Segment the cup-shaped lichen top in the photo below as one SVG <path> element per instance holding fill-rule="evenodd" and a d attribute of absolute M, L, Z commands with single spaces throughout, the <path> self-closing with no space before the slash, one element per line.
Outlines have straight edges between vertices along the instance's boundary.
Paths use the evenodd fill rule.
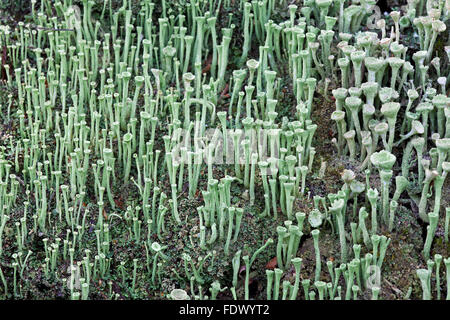
<path fill-rule="evenodd" d="M 395 156 L 391 153 L 389 151 L 383 150 L 382 151 L 373 153 L 370 157 L 370 159 L 373 165 L 378 168 L 382 170 L 391 170 L 396 160 L 396 156 Z"/>
<path fill-rule="evenodd" d="M 379 94 L 380 101 L 384 104 L 393 100 L 397 99 L 399 96 L 398 92 L 393 89 L 389 87 L 384 87 L 380 89 L 378 94 Z"/>
<path fill-rule="evenodd" d="M 447 173 L 450 172 L 450 162 L 443 162 L 442 165 L 442 170 Z"/>
<path fill-rule="evenodd" d="M 316 209 L 313 209 L 309 214 L 308 218 L 308 222 L 309 222 L 312 228 L 316 228 L 320 226 L 322 223 L 322 215 L 320 211 Z"/>
<path fill-rule="evenodd" d="M 426 113 L 431 112 L 434 108 L 434 107 L 431 103 L 427 102 L 423 102 L 418 104 L 415 110 L 419 113 Z"/>
<path fill-rule="evenodd" d="M 444 138 L 440 139 L 437 139 L 436 142 L 436 146 L 441 152 L 445 153 L 450 151 L 450 138 Z"/>
<path fill-rule="evenodd" d="M 337 99 L 345 99 L 347 97 L 348 93 L 348 89 L 344 88 L 339 88 L 332 90 L 332 92 L 333 96 Z"/>
<path fill-rule="evenodd" d="M 384 103 L 381 108 L 381 112 L 387 119 L 391 118 L 395 119 L 399 110 L 400 110 L 400 103 L 396 102 L 387 102 L 389 103 Z"/>
<path fill-rule="evenodd" d="M 171 46 L 167 46 L 163 48 L 163 53 L 165 56 L 172 57 L 176 54 L 176 48 L 175 48 Z"/>
<path fill-rule="evenodd" d="M 126 143 L 132 142 L 131 141 L 133 137 L 131 133 L 126 133 L 123 138 L 123 141 Z"/>
<path fill-rule="evenodd" d="M 345 119 L 345 112 L 343 111 L 337 110 L 333 112 L 331 116 L 331 119 L 335 121 L 340 121 Z"/>
<path fill-rule="evenodd" d="M 354 172 L 351 170 L 346 169 L 342 172 L 341 176 L 342 180 L 347 184 L 349 184 L 354 180 L 356 176 Z"/>
<path fill-rule="evenodd" d="M 258 68 L 260 64 L 258 60 L 253 59 L 249 59 L 251 60 L 248 60 L 246 64 L 249 69 L 253 69 L 254 70 Z"/>
<path fill-rule="evenodd" d="M 336 213 L 341 211 L 344 206 L 344 199 L 338 199 L 334 200 L 331 207 L 329 208 L 331 212 L 335 212 Z"/>
<path fill-rule="evenodd" d="M 362 193 L 365 189 L 365 184 L 356 180 L 355 180 L 350 183 L 350 188 L 352 192 L 352 193 L 356 195 Z"/>
<path fill-rule="evenodd" d="M 162 251 L 161 250 L 162 248 L 160 244 L 156 242 L 153 242 L 151 246 L 152 250 L 156 252 Z"/>
<path fill-rule="evenodd" d="M 422 123 L 416 120 L 413 120 L 411 124 L 411 130 L 416 133 L 421 134 L 425 133 L 424 132 L 424 128 Z"/>
<path fill-rule="evenodd" d="M 388 124 L 385 122 L 381 122 L 377 124 L 376 124 L 374 128 L 374 129 L 377 134 L 383 134 L 387 133 L 387 132 L 389 128 Z"/>
<path fill-rule="evenodd" d="M 190 298 L 186 291 L 182 289 L 173 289 L 170 293 L 170 297 L 174 300 L 189 300 Z"/>

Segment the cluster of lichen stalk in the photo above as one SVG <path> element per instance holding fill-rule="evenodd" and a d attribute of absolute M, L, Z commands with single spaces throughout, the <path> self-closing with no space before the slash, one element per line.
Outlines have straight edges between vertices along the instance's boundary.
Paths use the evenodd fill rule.
<path fill-rule="evenodd" d="M 446 175 L 450 169 L 450 101 L 446 91 L 449 72 L 450 47 L 445 48 L 447 56 L 435 50 L 436 41 L 443 34 L 450 9 L 442 2 L 411 1 L 406 12 L 393 11 L 370 30 L 371 1 L 305 0 L 298 5 L 276 0 L 246 1 L 194 0 L 181 4 L 177 2 L 142 0 L 136 9 L 130 0 L 123 0 L 122 7 L 113 9 L 111 1 L 83 0 L 81 9 L 71 0 L 31 2 L 31 15 L 14 28 L 0 26 L 2 86 L 9 93 L 0 96 L 0 111 L 3 122 L 15 124 L 1 136 L 0 165 L 0 295 L 5 298 L 23 298 L 30 268 L 61 286 L 66 298 L 85 300 L 96 296 L 94 283 L 104 281 L 109 300 L 124 297 L 113 288 L 113 282 L 128 290 L 126 297 L 144 297 L 144 282 L 154 293 L 162 291 L 164 282 L 172 281 L 176 288 L 167 297 L 174 299 L 214 299 L 228 292 L 235 299 L 251 299 L 250 282 L 255 271 L 266 277 L 266 299 L 359 299 L 368 291 L 372 299 L 379 299 L 382 282 L 373 282 L 373 272 L 380 273 L 401 213 L 413 203 L 421 220 L 428 224 L 423 256 L 429 268 L 417 270 L 426 300 L 431 298 L 431 274 L 436 266 L 436 298 L 441 298 L 440 264 L 443 258 L 437 253 L 430 259 L 439 221 L 444 221 L 444 241 L 448 243 L 450 209 L 441 205 Z M 334 193 L 311 196 L 307 181 L 327 175 L 326 163 L 316 166 L 315 132 L 322 129 L 314 122 L 317 92 L 322 100 L 330 101 L 329 90 L 336 101 L 331 123 L 336 123 L 333 141 L 338 157 L 355 165 L 341 174 L 342 187 Z M 300 275 L 303 263 L 299 249 L 309 235 L 313 240 L 315 269 L 313 280 Z M 253 218 L 262 226 L 280 224 L 251 249 L 244 239 L 258 238 L 248 228 Z M 340 250 L 339 258 L 324 261 L 322 235 L 330 235 Z M 261 271 L 254 267 L 269 251 L 276 257 L 276 267 Z M 143 254 L 129 258 L 117 253 L 116 245 L 140 247 Z M 227 260 L 232 280 L 215 277 L 218 260 Z M 417 32 L 420 49 L 412 54 L 402 35 Z M 445 259 L 447 300 L 450 296 L 450 259 Z M 299 203 L 313 202 L 311 210 L 299 210 Z M 181 233 L 184 250 L 171 235 Z M 196 203 L 193 211 L 181 206 L 187 202 Z M 95 6 L 101 10 L 99 20 L 94 19 Z M 286 12 L 288 17 L 284 22 L 278 12 Z M 287 274 L 292 270 L 296 274 L 291 282 Z M 245 192 L 236 198 L 236 188 Z"/>
<path fill-rule="evenodd" d="M 445 47 L 445 53 L 434 50 L 435 43 L 440 34 L 445 32 L 450 8 L 441 1 L 429 1 L 425 9 L 424 1 L 411 1 L 404 12 L 392 11 L 387 18 L 394 23 L 389 33 L 385 19 L 377 20 L 376 25 L 381 32 L 364 32 L 356 35 L 340 33 L 338 65 L 341 79 L 340 87 L 333 90 L 332 94 L 335 99 L 336 109 L 330 117 L 336 123 L 337 135 L 333 140 L 337 153 L 348 158 L 357 165 L 357 171 L 366 175 L 365 188 L 356 184 L 352 187 L 357 193 L 365 190 L 365 197 L 371 208 L 370 221 L 374 232 L 384 225 L 390 233 L 401 223 L 401 216 L 409 201 L 418 213 L 418 218 L 427 225 L 426 238 L 422 252 L 424 261 L 428 266 L 428 271 L 421 269 L 417 273 L 422 283 L 425 298 L 431 298 L 430 278 L 436 264 L 436 297 L 440 299 L 439 267 L 442 256 L 436 252 L 434 260 L 430 258 L 439 221 L 444 232 L 440 238 L 448 245 L 450 209 L 441 205 L 441 201 L 448 192 L 444 187 L 446 177 L 450 169 L 448 158 L 450 147 L 450 99 L 447 94 L 447 84 L 450 79 L 448 66 L 441 65 L 441 60 L 448 61 L 450 57 L 450 47 Z M 417 32 L 419 50 L 410 48 L 406 42 L 406 32 Z M 375 170 L 379 176 L 379 187 L 373 186 L 370 179 Z M 450 259 L 444 259 L 448 275 L 450 266 Z M 424 287 L 424 280 L 428 275 L 428 287 Z M 359 216 L 366 219 L 368 213 Z"/>

